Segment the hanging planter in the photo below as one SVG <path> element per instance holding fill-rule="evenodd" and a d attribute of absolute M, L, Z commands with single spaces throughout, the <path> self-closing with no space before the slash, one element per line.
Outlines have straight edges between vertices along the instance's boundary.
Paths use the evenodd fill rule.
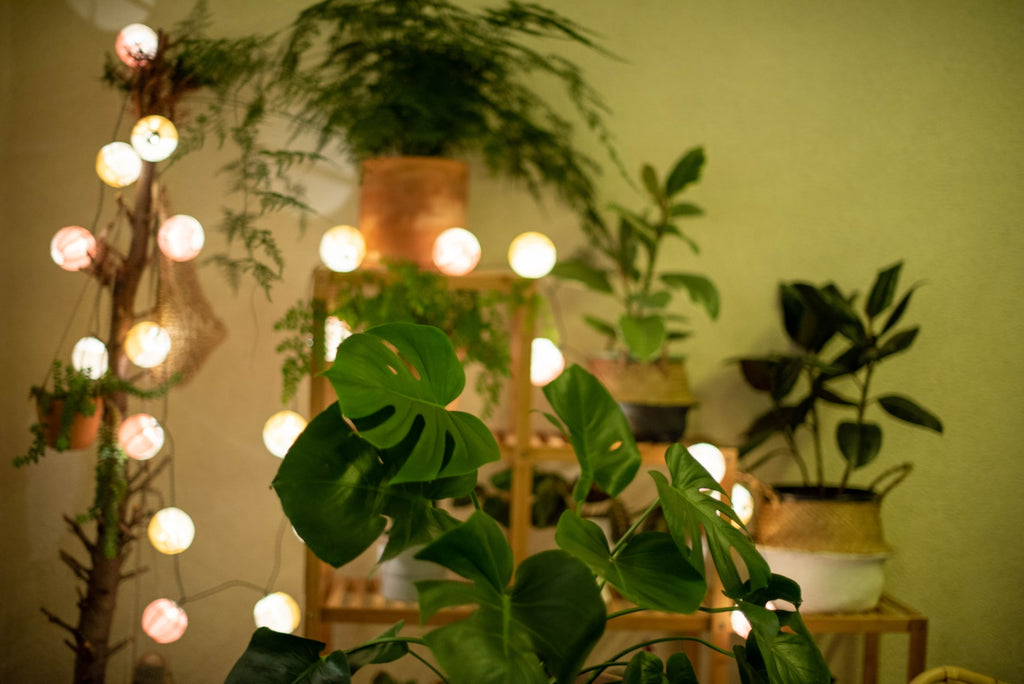
<path fill-rule="evenodd" d="M 639 441 L 670 443 L 681 440 L 685 432 L 688 412 L 695 402 L 690 390 L 685 364 L 682 359 L 642 362 L 632 361 L 621 357 L 597 356 L 588 359 L 588 368 L 608 390 L 619 405 L 626 417 L 635 438 Z"/>
<path fill-rule="evenodd" d="M 52 399 L 44 410 L 42 401 L 37 402 L 37 410 L 39 422 L 43 427 L 46 445 L 59 451 L 85 449 L 90 447 L 97 436 L 103 413 L 103 398 L 95 398 L 91 415 L 87 415 L 63 399 Z"/>

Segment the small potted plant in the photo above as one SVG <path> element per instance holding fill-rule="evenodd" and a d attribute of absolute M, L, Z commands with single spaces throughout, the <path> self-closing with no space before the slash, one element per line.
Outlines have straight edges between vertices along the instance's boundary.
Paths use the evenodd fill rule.
<path fill-rule="evenodd" d="M 591 291 L 614 298 L 618 319 L 609 319 L 587 315 L 583 319 L 606 338 L 608 355 L 590 359 L 590 367 L 620 403 L 634 429 L 636 438 L 645 441 L 674 442 L 683 436 L 688 409 L 695 403 L 689 388 L 683 358 L 670 355 L 670 345 L 689 337 L 685 317 L 676 305 L 678 293 L 684 293 L 713 320 L 718 317 L 720 302 L 718 290 L 708 277 L 690 272 L 660 270 L 659 260 L 667 243 L 676 239 L 698 254 L 698 244 L 681 230 L 677 220 L 702 215 L 702 210 L 692 203 L 680 200 L 680 195 L 699 179 L 706 159 L 702 148 L 696 147 L 685 152 L 662 179 L 649 163 L 642 166 L 640 179 L 650 208 L 638 213 L 618 205 L 612 206 L 618 224 L 614 229 L 601 222 L 584 224 L 589 244 L 582 254 L 556 264 L 552 276 L 581 283 Z"/>
<path fill-rule="evenodd" d="M 500 7 L 469 9 L 444 0 L 323 0 L 301 11 L 285 41 L 278 83 L 302 130 L 314 130 L 322 145 L 337 144 L 361 169 L 360 229 L 367 241 L 367 264 L 386 256 L 412 260 L 429 268 L 433 239 L 446 228 L 465 225 L 467 186 L 466 157 L 478 157 L 490 171 L 522 183 L 537 198 L 546 187 L 586 217 L 593 214 L 593 175 L 598 163 L 572 145 L 574 122 L 543 94 L 551 88 L 566 95 L 569 108 L 606 143 L 610 137 L 603 126 L 604 104 L 584 79 L 578 67 L 561 54 L 549 53 L 541 46 L 559 44 L 602 51 L 583 27 L 541 5 L 510 2 Z"/>
<path fill-rule="evenodd" d="M 794 348 L 789 352 L 739 359 L 739 366 L 748 385 L 771 398 L 771 406 L 751 422 L 739 454 L 748 472 L 783 454 L 794 459 L 802 479 L 795 485 L 755 485 L 760 491 L 755 538 L 771 563 L 801 580 L 808 611 L 848 611 L 869 609 L 878 602 L 884 583 L 883 564 L 890 549 L 882 533 L 880 506 L 883 496 L 911 470 L 909 462 L 889 468 L 865 487 L 853 487 L 852 474 L 877 460 L 882 448 L 882 428 L 875 418 L 876 414 L 941 433 L 944 426 L 934 414 L 907 396 L 894 393 L 877 393 L 874 383 L 880 365 L 908 350 L 917 338 L 919 326 L 901 326 L 915 287 L 898 296 L 902 261 L 879 271 L 867 296 L 861 300 L 830 283 L 820 287 L 806 282 L 789 282 L 779 285 L 779 299 L 785 331 Z M 843 417 L 835 423 L 833 449 L 826 448 L 827 422 L 830 412 Z M 826 473 L 825 454 L 838 453 L 841 472 Z"/>
<path fill-rule="evenodd" d="M 322 643 L 260 628 L 227 678 L 227 684 L 344 683 L 360 667 L 413 654 L 448 684 L 499 682 L 573 684 L 583 674 L 593 681 L 609 669 L 621 672 L 624 681 L 697 682 L 695 670 L 684 651 L 664 660 L 644 648 L 654 642 L 645 640 L 607 661 L 585 667 L 588 655 L 600 639 L 611 615 L 601 597 L 601 586 L 610 584 L 640 609 L 690 613 L 701 610 L 708 586 L 707 552 L 729 600 L 753 625 L 745 644 L 721 655 L 734 657 L 745 681 L 772 684 L 826 684 L 832 676 L 797 611 L 767 609 L 765 603 L 781 597 L 799 604 L 799 586 L 773 573 L 754 547 L 736 513 L 719 498 L 723 490 L 680 443 L 666 449 L 667 474 L 652 472 L 658 496 L 619 541 L 611 544 L 599 527 L 577 511 L 594 483 L 614 497 L 633 480 L 640 467 L 640 452 L 616 403 L 593 376 L 575 364 L 543 389 L 554 412 L 548 417 L 564 431 L 575 452 L 581 473 L 571 496 L 577 509 L 564 510 L 555 529 L 559 549 L 538 552 L 514 566 L 511 548 L 498 523 L 479 508 L 462 522 L 432 504 L 437 499 L 472 493 L 480 465 L 500 459 L 500 447 L 478 417 L 445 408 L 466 381 L 453 346 L 440 329 L 409 324 L 387 324 L 346 338 L 327 374 L 340 400 L 311 420 L 283 460 L 273 485 L 292 524 L 313 552 L 336 567 L 355 559 L 388 528 L 388 556 L 418 544 L 427 544 L 415 557 L 443 566 L 460 579 L 418 582 L 417 589 L 422 621 L 442 609 L 472 604 L 469 614 L 427 632 L 422 638 L 403 636 L 400 623 L 367 644 L 321 656 Z M 659 508 L 664 510 L 667 532 L 639 532 L 644 520 Z"/>
<path fill-rule="evenodd" d="M 52 390 L 42 386 L 33 386 L 30 390 L 30 396 L 36 400 L 38 422 L 30 428 L 34 438 L 28 452 L 14 461 L 16 466 L 37 462 L 45 453 L 46 447 L 51 447 L 59 452 L 84 449 L 92 445 L 98 433 L 103 412 L 104 377 L 93 378 L 89 369 L 78 370 L 70 365 L 66 366 L 58 360 L 54 360 L 51 368 L 52 380 Z"/>

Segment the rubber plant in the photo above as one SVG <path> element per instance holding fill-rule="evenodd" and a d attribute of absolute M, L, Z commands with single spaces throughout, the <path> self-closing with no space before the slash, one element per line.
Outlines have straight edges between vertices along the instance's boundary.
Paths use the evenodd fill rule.
<path fill-rule="evenodd" d="M 228 676 L 227 683 L 350 682 L 353 671 L 371 662 L 388 662 L 408 654 L 428 663 L 423 651 L 430 650 L 440 680 L 454 684 L 489 682 L 534 683 L 592 681 L 607 669 L 619 670 L 629 682 L 696 682 L 695 670 L 683 652 L 663 661 L 639 643 L 607 662 L 585 665 L 610 619 L 600 589 L 608 583 L 640 609 L 688 613 L 701 610 L 708 586 L 704 555 L 708 551 L 728 597 L 753 625 L 749 638 L 732 652 L 744 682 L 804 684 L 832 681 L 827 666 L 796 611 L 768 611 L 766 602 L 782 597 L 799 605 L 799 586 L 772 572 L 757 551 L 719 486 L 680 443 L 670 446 L 665 455 L 667 474 L 651 472 L 658 495 L 634 526 L 611 546 L 598 526 L 571 509 L 561 514 L 555 534 L 559 548 L 531 555 L 514 568 L 512 551 L 498 523 L 480 509 L 461 522 L 432 504 L 438 498 L 468 495 L 473 490 L 480 465 L 500 459 L 500 449 L 481 419 L 445 407 L 464 385 L 465 376 L 452 344 L 440 329 L 410 324 L 388 324 L 351 336 L 341 343 L 335 363 L 325 372 L 341 399 L 312 420 L 285 458 L 272 484 L 297 532 L 318 556 L 338 568 L 356 557 L 390 526 L 385 558 L 416 544 L 426 544 L 416 557 L 442 565 L 462 579 L 418 582 L 421 621 L 449 606 L 475 605 L 468 617 L 429 631 L 421 638 L 402 636 L 400 623 L 367 644 L 321 656 L 323 643 L 260 628 Z M 547 417 L 565 433 L 581 468 L 572 496 L 578 507 L 594 484 L 615 496 L 638 475 L 641 455 L 616 404 L 594 377 L 575 364 L 543 389 L 554 411 Z M 644 517 L 663 509 L 669 532 L 638 532 Z"/>

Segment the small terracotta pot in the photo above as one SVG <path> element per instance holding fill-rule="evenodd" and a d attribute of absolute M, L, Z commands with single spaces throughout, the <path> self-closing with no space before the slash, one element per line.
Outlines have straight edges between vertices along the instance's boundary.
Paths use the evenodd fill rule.
<path fill-rule="evenodd" d="M 95 398 L 96 409 L 90 417 L 76 412 L 69 430 L 69 443 L 68 450 L 78 450 L 90 447 L 97 436 L 103 412 L 103 398 Z M 55 448 L 61 424 L 61 417 L 65 404 L 64 400 L 53 400 L 50 405 L 48 412 L 43 414 L 37 404 L 39 420 L 45 427 L 45 440 L 48 446 Z"/>

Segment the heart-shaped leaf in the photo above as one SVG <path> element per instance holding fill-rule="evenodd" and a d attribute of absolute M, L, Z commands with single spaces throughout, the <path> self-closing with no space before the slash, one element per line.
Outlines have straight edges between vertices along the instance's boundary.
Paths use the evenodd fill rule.
<path fill-rule="evenodd" d="M 401 464 L 392 478 L 393 483 L 424 481 L 474 472 L 482 464 L 500 459 L 500 450 L 491 432 L 481 420 L 468 413 L 447 410 L 446 406 L 460 394 L 465 384 L 465 374 L 448 337 L 437 328 L 406 323 L 396 323 L 374 327 L 364 333 L 352 335 L 339 346 L 335 362 L 326 372 L 337 394 L 342 413 L 356 424 L 362 437 L 382 450 L 402 444 L 411 435 L 416 434 L 406 453 L 394 454 Z"/>
<path fill-rule="evenodd" d="M 319 657 L 325 643 L 275 631 L 262 627 L 255 631 L 246 650 L 228 674 L 224 684 L 350 684 L 351 674 L 345 654 L 338 650 L 324 658 Z"/>
<path fill-rule="evenodd" d="M 843 456 L 850 464 L 852 468 L 859 468 L 872 462 L 877 456 L 880 450 L 882 441 L 882 432 L 879 426 L 873 423 L 857 423 L 849 421 L 843 421 L 836 427 L 836 439 L 840 450 Z"/>
<path fill-rule="evenodd" d="M 660 354 L 667 338 L 667 333 L 663 316 L 654 315 L 641 317 L 626 315 L 619 317 L 619 325 L 622 332 L 623 340 L 632 356 L 642 361 L 651 360 Z"/>

